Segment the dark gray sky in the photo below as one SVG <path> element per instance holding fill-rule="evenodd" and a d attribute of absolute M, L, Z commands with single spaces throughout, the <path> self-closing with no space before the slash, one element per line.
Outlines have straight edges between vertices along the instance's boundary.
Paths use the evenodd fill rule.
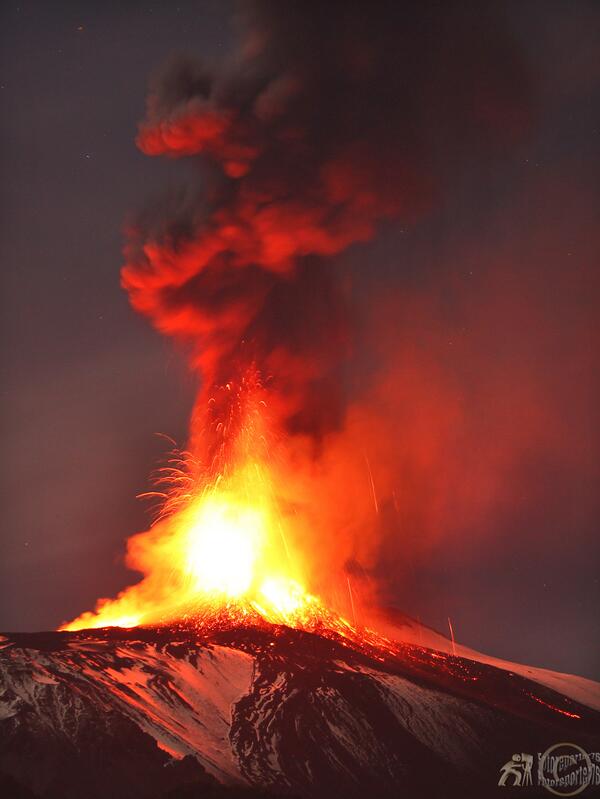
<path fill-rule="evenodd" d="M 490 654 L 600 678 L 597 608 L 600 604 L 597 479 L 598 475 L 597 397 L 594 384 L 598 250 L 598 173 L 600 77 L 597 61 L 599 13 L 594 3 L 504 3 L 514 42 L 532 75 L 531 133 L 499 157 L 440 167 L 447 183 L 442 200 L 414 226 L 390 225 L 374 243 L 347 254 L 348 266 L 354 270 L 358 311 L 367 328 L 357 352 L 356 375 L 364 376 L 375 358 L 406 365 L 409 355 L 398 342 L 415 341 L 414 353 L 426 391 L 399 394 L 410 407 L 423 407 L 433 396 L 427 428 L 450 399 L 460 407 L 460 446 L 449 447 L 430 481 L 438 487 L 450 470 L 453 501 L 446 500 L 427 527 L 426 545 L 387 548 L 379 559 L 390 601 L 440 629 L 450 615 L 459 639 Z M 125 537 L 148 526 L 145 508 L 136 498 L 165 447 L 157 431 L 184 442 L 195 386 L 181 356 L 130 309 L 119 284 L 123 224 L 128 214 L 182 176 L 181 165 L 145 158 L 133 144 L 149 77 L 170 55 L 187 52 L 218 61 L 232 47 L 231 4 L 216 2 L 176 3 L 4 2 L 1 13 L 2 195 L 1 259 L 2 475 L 3 512 L 0 567 L 0 630 L 48 629 L 92 606 L 98 596 L 112 596 L 131 579 L 121 562 Z M 403 331 L 386 350 L 381 320 L 398 295 Z M 426 474 L 414 475 L 408 445 L 406 473 L 424 509 L 431 501 Z M 473 510 L 489 482 L 492 499 L 479 514 Z"/>

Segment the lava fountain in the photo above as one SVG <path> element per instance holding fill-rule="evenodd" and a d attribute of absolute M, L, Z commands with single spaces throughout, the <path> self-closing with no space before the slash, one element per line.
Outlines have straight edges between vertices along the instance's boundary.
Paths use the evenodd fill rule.
<path fill-rule="evenodd" d="M 220 389 L 229 402 L 219 404 L 228 410 L 227 418 L 214 418 L 205 433 L 212 445 L 205 448 L 205 455 L 210 454 L 210 465 L 199 461 L 190 453 L 180 453 L 156 474 L 156 490 L 144 495 L 160 499 L 160 514 L 151 529 L 129 540 L 127 564 L 146 575 L 141 582 L 124 590 L 115 600 L 100 600 L 94 613 L 87 612 L 61 628 L 67 630 L 112 626 L 128 627 L 226 615 L 233 622 L 262 618 L 266 621 L 310 628 L 328 616 L 322 603 L 306 590 L 299 556 L 293 553 L 288 538 L 295 519 L 283 511 L 277 495 L 277 465 L 272 454 L 277 449 L 268 421 L 268 408 L 256 373 L 250 368 L 237 386 L 230 383 Z"/>

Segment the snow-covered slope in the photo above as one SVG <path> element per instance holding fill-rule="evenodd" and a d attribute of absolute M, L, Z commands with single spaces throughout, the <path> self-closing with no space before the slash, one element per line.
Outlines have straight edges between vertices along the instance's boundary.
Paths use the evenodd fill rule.
<path fill-rule="evenodd" d="M 376 627 L 394 640 L 426 647 L 448 654 L 454 653 L 461 657 L 490 665 L 507 671 L 511 671 L 550 688 L 578 702 L 596 710 L 600 711 L 600 683 L 587 678 L 496 658 L 465 646 L 457 642 L 453 643 L 450 639 L 433 629 L 402 613 L 389 609 L 375 618 Z"/>
<path fill-rule="evenodd" d="M 573 741 L 590 751 L 600 751 L 600 715 L 592 706 L 573 698 L 568 676 L 559 674 L 560 693 L 536 674 L 530 679 L 510 663 L 507 668 L 416 644 L 349 641 L 326 632 L 317 634 L 264 625 L 259 627 L 217 629 L 203 635 L 192 629 L 95 630 L 76 633 L 7 634 L 0 643 L 0 773 L 44 799 L 153 799 L 167 795 L 200 797 L 220 790 L 261 789 L 301 797 L 361 796 L 478 797 L 504 795 L 497 785 L 499 768 L 516 752 L 538 752 L 559 741 Z"/>

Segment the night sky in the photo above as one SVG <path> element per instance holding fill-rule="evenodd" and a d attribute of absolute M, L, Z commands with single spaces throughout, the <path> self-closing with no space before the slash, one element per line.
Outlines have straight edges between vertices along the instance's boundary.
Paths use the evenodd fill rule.
<path fill-rule="evenodd" d="M 430 153 L 444 190 L 417 219 L 386 223 L 375 241 L 349 249 L 343 265 L 352 276 L 357 338 L 347 390 L 358 393 L 369 383 L 372 407 L 380 407 L 398 447 L 411 513 L 401 518 L 396 535 L 385 538 L 372 574 L 385 584 L 384 600 L 444 631 L 449 615 L 459 641 L 498 657 L 600 678 L 597 609 L 600 605 L 598 467 L 597 324 L 600 115 L 599 10 L 596 3 L 497 3 L 527 78 L 527 118 L 516 137 L 450 164 L 443 149 Z M 184 443 L 197 385 L 178 350 L 132 311 L 119 284 L 124 226 L 130 215 L 183 176 L 183 165 L 141 155 L 134 142 L 149 79 L 170 56 L 186 52 L 219 63 L 234 46 L 231 3 L 201 0 L 194 3 L 4 2 L 1 13 L 2 292 L 2 532 L 0 556 L 0 630 L 52 629 L 133 581 L 122 562 L 125 538 L 148 525 L 148 510 L 137 498 L 166 448 L 160 432 Z M 415 454 L 424 455 L 423 436 L 431 436 L 431 466 L 415 468 Z"/>

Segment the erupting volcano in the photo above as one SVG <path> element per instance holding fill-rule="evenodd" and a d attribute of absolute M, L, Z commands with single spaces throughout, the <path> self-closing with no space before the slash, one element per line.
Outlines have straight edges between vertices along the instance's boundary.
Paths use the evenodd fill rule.
<path fill-rule="evenodd" d="M 600 785 L 600 686 L 585 678 L 490 658 L 455 641 L 451 592 L 463 592 L 454 605 L 482 631 L 491 606 L 513 659 L 530 626 L 522 607 L 540 603 L 543 618 L 526 643 L 562 648 L 561 626 L 582 609 L 581 626 L 565 642 L 584 639 L 584 593 L 569 595 L 581 561 L 546 575 L 540 553 L 547 543 L 557 562 L 567 555 L 565 530 L 583 550 L 594 456 L 585 390 L 591 349 L 584 309 L 591 309 L 587 283 L 576 284 L 592 259 L 572 218 L 558 221 L 571 196 L 560 182 L 533 183 L 563 146 L 543 141 L 529 153 L 524 144 L 534 126 L 533 75 L 544 59 L 524 59 L 526 21 L 540 10 L 525 4 L 257 0 L 241 4 L 233 53 L 226 57 L 215 44 L 211 67 L 193 57 L 174 57 L 151 80 L 145 111 L 129 156 L 143 175 L 161 167 L 138 154 L 168 160 L 180 186 L 146 203 L 125 224 L 121 285 L 126 324 L 136 324 L 137 313 L 182 353 L 193 385 L 180 429 L 147 482 L 138 481 L 145 460 L 138 428 L 127 445 L 136 459 L 133 496 L 142 485 L 149 522 L 125 522 L 125 564 L 134 575 L 103 590 L 108 576 L 87 559 L 80 576 L 47 529 L 60 525 L 73 540 L 80 524 L 65 524 L 41 502 L 36 523 L 55 550 L 55 562 L 27 554 L 37 569 L 74 578 L 46 625 L 58 631 L 0 635 L 0 794 L 21 799 L 483 799 L 514 785 L 524 797 L 565 793 L 582 756 L 582 788 Z M 85 508 L 88 542 L 107 526 L 98 509 L 111 508 L 114 468 L 90 511 L 84 491 L 71 490 L 71 472 L 53 460 L 43 473 L 45 494 L 53 494 L 55 471 Z M 142 15 L 161 39 L 155 9 L 144 4 L 92 4 L 110 19 L 111 48 L 122 17 Z M 165 370 L 164 381 L 153 383 L 145 442 L 176 389 Z M 140 396 L 136 359 L 152 338 L 124 349 L 129 378 Z M 567 770 L 543 773 L 547 754 L 571 746 Z M 420 611 L 447 620 L 450 638 L 409 616 Z M 24 562 L 29 516 L 15 528 L 15 563 Z M 129 409 L 113 440 L 119 448 L 141 403 L 114 402 Z M 180 4 L 153 3 L 181 31 Z M 30 447 L 20 447 L 15 483 L 31 468 Z M 91 442 L 114 430 L 113 404 Z M 146 183 L 114 215 L 145 202 Z M 222 14 L 221 3 L 198 4 L 198 14 Z M 577 124 L 568 104 L 569 136 L 594 124 Z M 106 534 L 105 554 L 123 545 Z M 502 585 L 500 600 L 477 603 Z M 545 110 L 550 129 L 561 114 Z"/>
<path fill-rule="evenodd" d="M 394 56 L 384 11 L 358 10 L 332 38 L 327 11 L 306 16 L 301 7 L 266 4 L 250 19 L 240 62 L 216 79 L 194 61 L 174 61 L 155 83 L 136 143 L 145 154 L 189 159 L 194 183 L 181 194 L 157 205 L 130 225 L 122 282 L 134 308 L 187 348 L 201 381 L 187 449 L 159 472 L 156 497 L 163 501 L 154 526 L 128 542 L 128 566 L 145 574 L 142 581 L 62 627 L 67 630 L 110 625 L 126 626 L 171 621 L 211 609 L 243 616 L 248 613 L 302 627 L 334 618 L 322 603 L 325 591 L 333 613 L 356 611 L 347 565 L 372 545 L 364 543 L 378 508 L 368 458 L 344 444 L 344 364 L 350 351 L 348 298 L 335 257 L 354 243 L 370 240 L 381 218 L 414 214 L 424 200 L 426 179 L 416 178 L 414 135 L 400 115 L 388 114 L 391 100 L 404 87 L 404 72 L 390 69 Z M 371 33 L 357 53 L 348 56 L 363 23 Z M 315 63 L 304 48 L 309 39 L 319 44 L 322 58 Z"/>
<path fill-rule="evenodd" d="M 486 100 L 520 120 L 523 97 L 506 94 L 507 72 L 470 36 L 468 18 L 440 7 L 432 24 L 427 11 L 407 11 L 393 3 L 359 4 L 335 18 L 328 6 L 262 2 L 245 7 L 241 48 L 232 63 L 213 74 L 201 63 L 186 58 L 172 61 L 154 81 L 136 143 L 144 154 L 182 160 L 189 165 L 187 186 L 150 206 L 128 225 L 122 281 L 133 308 L 186 349 L 200 384 L 186 449 L 159 472 L 155 499 L 159 500 L 158 518 L 149 530 L 129 540 L 127 564 L 144 575 L 143 580 L 62 628 L 156 623 L 202 614 L 207 607 L 309 627 L 336 614 L 355 623 L 360 598 L 374 592 L 372 581 L 364 580 L 378 549 L 380 498 L 398 505 L 395 477 L 380 457 L 376 485 L 369 453 L 369 433 L 351 427 L 348 417 L 362 413 L 359 399 L 348 400 L 348 366 L 353 351 L 352 292 L 342 258 L 349 247 L 370 241 L 384 220 L 417 220 L 439 191 L 433 166 L 424 156 L 422 141 L 431 127 L 446 130 L 451 139 L 488 133 L 494 121 L 484 115 L 478 89 L 457 98 L 458 108 L 446 109 L 437 100 L 440 90 L 470 80 L 472 65 L 451 60 L 442 70 L 437 56 L 445 24 L 470 53 L 486 86 Z M 501 42 L 502 36 L 491 23 L 480 35 Z M 454 131 L 457 116 L 465 120 L 465 131 Z"/>
<path fill-rule="evenodd" d="M 276 441 L 268 420 L 267 395 L 251 366 L 238 384 L 230 383 L 220 389 L 221 400 L 209 400 L 209 426 L 203 439 L 202 461 L 196 453 L 184 452 L 158 471 L 157 487 L 165 490 L 150 493 L 161 501 L 161 514 L 151 530 L 132 539 L 129 548 L 130 565 L 146 574 L 144 581 L 125 590 L 116 600 L 101 600 L 95 614 L 87 613 L 62 628 L 68 630 L 113 626 L 129 627 L 178 621 L 197 623 L 218 619 L 237 624 L 260 619 L 309 629 L 327 623 L 342 627 L 348 624 L 325 610 L 319 599 L 308 593 L 301 560 L 290 542 L 299 536 L 289 535 L 302 524 L 289 510 L 286 515 L 278 500 Z"/>

